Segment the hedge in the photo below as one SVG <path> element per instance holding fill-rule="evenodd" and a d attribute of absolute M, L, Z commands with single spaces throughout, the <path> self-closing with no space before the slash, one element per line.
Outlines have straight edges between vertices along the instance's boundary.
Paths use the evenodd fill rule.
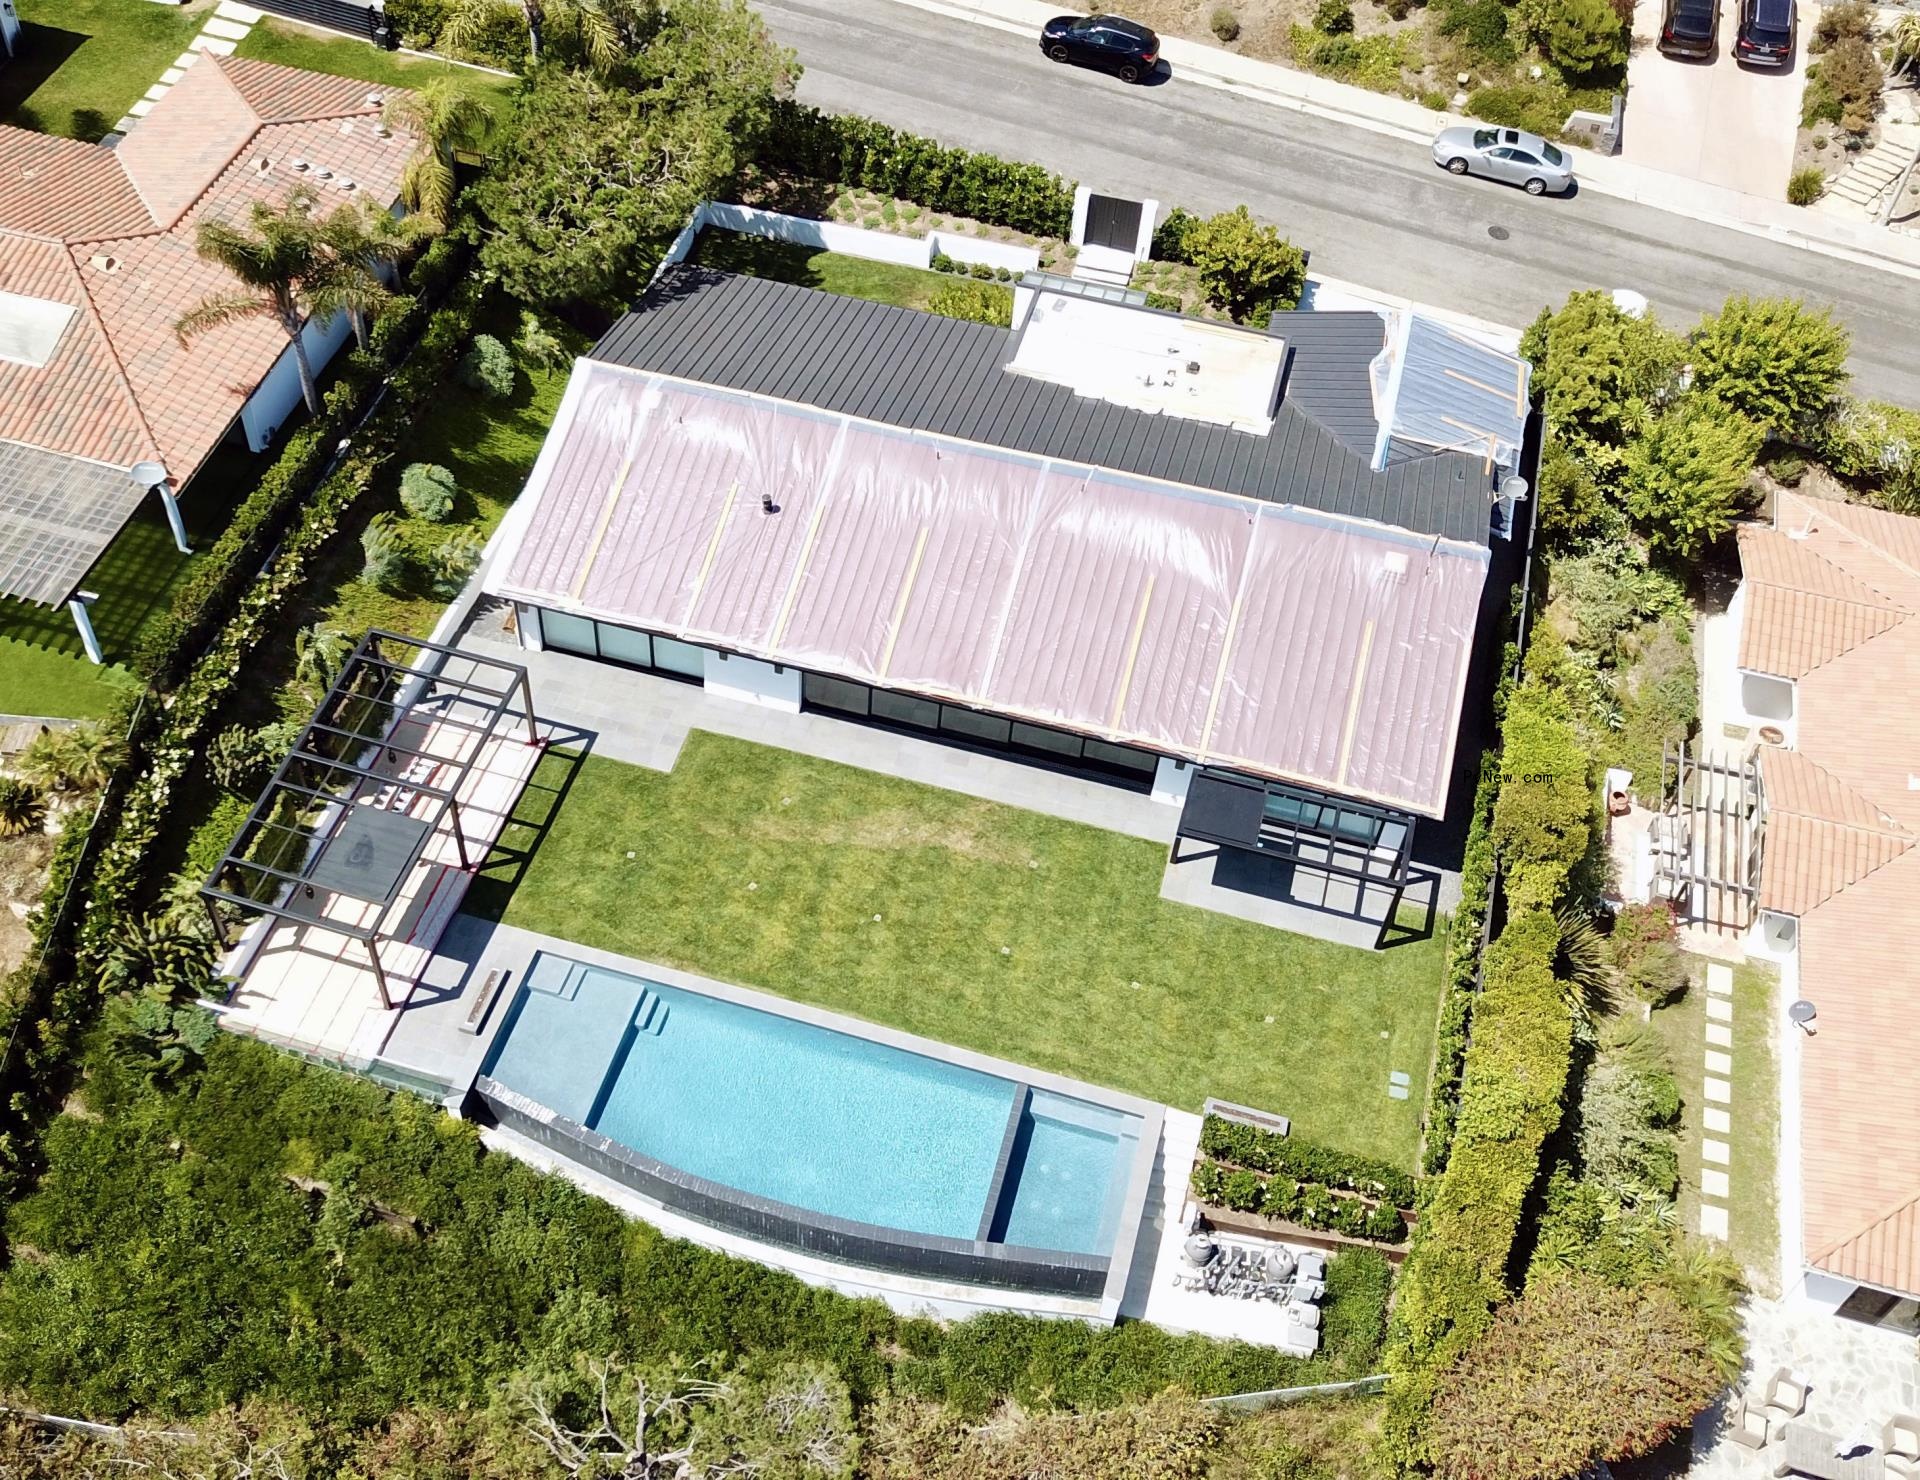
<path fill-rule="evenodd" d="M 937 212 L 961 216 L 1039 236 L 1066 237 L 1072 225 L 1074 187 L 1041 167 L 956 148 L 862 117 L 829 114 L 789 99 L 776 100 L 760 158 L 763 165 L 909 200 Z"/>
<path fill-rule="evenodd" d="M 1440 1012 L 1421 1158 L 1422 1173 L 1436 1176 L 1445 1166 L 1453 1139 L 1472 1003 L 1479 986 L 1482 954 L 1490 926 L 1495 875 L 1491 823 L 1499 782 L 1499 760 L 1491 749 L 1482 756 L 1461 870 L 1461 898 L 1449 934 L 1446 984 Z"/>
<path fill-rule="evenodd" d="M 1203 1161 L 1195 1165 L 1190 1180 L 1191 1192 L 1202 1202 L 1285 1220 L 1303 1227 L 1396 1244 L 1406 1237 L 1407 1225 L 1400 1211 L 1389 1203 L 1371 1204 L 1359 1195 L 1337 1196 L 1323 1183 L 1300 1182 L 1282 1173 L 1266 1178 L 1247 1168 L 1231 1169 L 1217 1162 Z"/>
<path fill-rule="evenodd" d="M 1297 1181 L 1352 1191 L 1406 1208 L 1413 1206 L 1414 1179 L 1390 1162 L 1341 1153 L 1303 1140 L 1211 1114 L 1204 1120 L 1199 1149 L 1208 1157 L 1262 1172 L 1281 1173 Z"/>
<path fill-rule="evenodd" d="M 141 659 L 150 687 L 127 719 L 128 760 L 109 781 L 92 820 L 71 817 L 54 855 L 35 928 L 37 961 L 10 979 L 0 1022 L 7 1050 L 0 1062 L 0 1088 L 7 1100 L 0 1119 L 0 1190 L 32 1167 L 28 1127 L 57 1091 L 76 1037 L 95 1005 L 94 978 L 116 927 L 140 904 L 152 850 L 167 821 L 176 789 L 206 744 L 218 712 L 237 689 L 253 650 L 276 631 L 312 560 L 400 442 L 419 406 L 443 377 L 469 332 L 475 299 L 468 291 L 456 306 L 430 314 L 418 299 L 385 320 L 373 339 L 375 355 L 397 352 L 425 318 L 426 325 L 406 362 L 390 379 L 386 403 L 360 429 L 354 446 L 342 440 L 378 385 L 378 359 L 356 358 L 328 393 L 322 416 L 293 435 L 212 549 L 198 559 Z M 415 286 L 429 292 L 459 272 L 464 250 L 444 238 L 429 246 L 412 273 Z M 181 673 L 179 686 L 159 699 L 159 684 Z M 61 907 L 70 888 L 78 890 L 79 910 Z"/>

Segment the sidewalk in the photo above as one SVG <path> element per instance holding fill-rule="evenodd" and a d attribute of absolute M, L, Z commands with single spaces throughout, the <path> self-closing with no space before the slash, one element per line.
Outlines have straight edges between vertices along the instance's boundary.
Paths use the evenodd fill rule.
<path fill-rule="evenodd" d="M 1576 148 L 1569 148 L 1581 188 L 1871 267 L 1920 279 L 1920 238 L 1859 222 L 1835 219 L 1777 200 L 1770 200 Z M 1425 146 L 1440 129 L 1464 120 L 1408 101 L 1169 35 L 1162 40 L 1162 54 L 1176 79 L 1239 94 Z M 1031 39 L 1059 9 L 1045 0 L 898 0 L 922 10 L 990 26 Z"/>

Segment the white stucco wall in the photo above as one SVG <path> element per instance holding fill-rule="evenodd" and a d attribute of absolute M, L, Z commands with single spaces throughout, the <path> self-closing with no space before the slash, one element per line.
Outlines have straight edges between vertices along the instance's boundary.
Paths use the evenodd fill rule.
<path fill-rule="evenodd" d="M 801 706 L 801 670 L 790 667 L 780 667 L 736 654 L 732 655 L 709 651 L 706 655 L 704 685 L 707 691 L 722 697 L 797 714 Z"/>
<path fill-rule="evenodd" d="M 265 449 L 302 398 L 293 346 L 288 344 L 241 410 L 240 420 L 249 450 L 257 452 Z M 345 314 L 338 314 L 325 323 L 311 319 L 301 333 L 315 378 L 351 335 L 350 324 Z"/>

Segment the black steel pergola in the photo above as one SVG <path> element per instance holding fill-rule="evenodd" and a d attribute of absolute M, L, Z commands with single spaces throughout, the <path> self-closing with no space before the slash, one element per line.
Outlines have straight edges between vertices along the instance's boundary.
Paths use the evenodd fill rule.
<path fill-rule="evenodd" d="M 1172 862 L 1182 862 L 1180 843 L 1189 841 L 1243 851 L 1357 884 L 1362 901 L 1370 888 L 1387 889 L 1392 898 L 1380 931 L 1382 941 L 1395 920 L 1408 884 L 1416 817 L 1400 810 L 1330 795 L 1302 786 L 1204 767 L 1192 777 L 1173 845 Z"/>
<path fill-rule="evenodd" d="M 301 731 L 200 891 L 223 950 L 229 944 L 221 904 L 247 917 L 267 916 L 313 925 L 364 942 L 384 1007 L 392 1006 L 378 948 L 391 908 L 434 833 L 449 820 L 463 869 L 475 867 L 461 823 L 459 793 L 517 697 L 526 727 L 526 744 L 540 744 L 525 667 L 376 628 L 361 640 Z M 410 720 L 460 735 L 454 751 L 426 751 L 396 738 Z M 374 907 L 371 923 L 357 925 L 325 917 L 326 903 L 339 897 Z M 424 797 L 430 805 L 416 816 L 414 805 Z"/>

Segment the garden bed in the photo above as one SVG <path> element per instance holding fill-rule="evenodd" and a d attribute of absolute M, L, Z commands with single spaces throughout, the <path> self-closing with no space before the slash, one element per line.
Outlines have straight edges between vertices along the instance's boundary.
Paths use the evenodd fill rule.
<path fill-rule="evenodd" d="M 1208 1224 L 1218 1232 L 1250 1236 L 1336 1252 L 1346 1249 L 1368 1249 L 1382 1254 L 1396 1267 L 1406 1258 L 1406 1244 L 1395 1245 L 1308 1227 L 1287 1220 L 1239 1210 L 1195 1199 L 1195 1206 Z"/>

